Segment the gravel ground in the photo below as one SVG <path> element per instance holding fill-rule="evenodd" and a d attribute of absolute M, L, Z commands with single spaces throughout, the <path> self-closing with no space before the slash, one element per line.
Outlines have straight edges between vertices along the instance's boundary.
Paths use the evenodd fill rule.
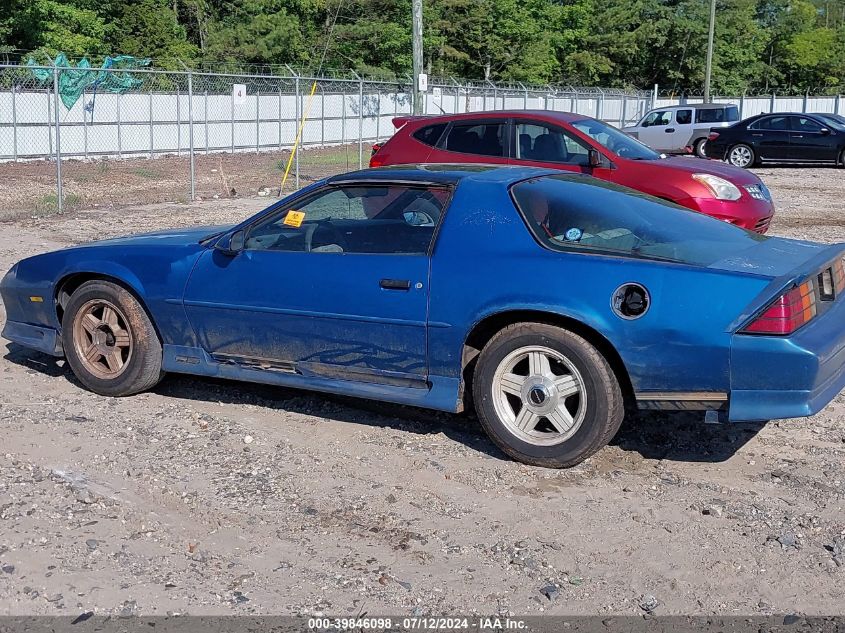
<path fill-rule="evenodd" d="M 845 574 L 845 402 L 842 395 L 815 417 L 756 426 L 703 424 L 701 414 L 641 414 L 628 419 L 611 445 L 575 469 L 556 471 L 523 466 L 505 458 L 483 436 L 472 418 L 245 384 L 171 376 L 151 392 L 125 399 L 105 399 L 83 390 L 61 361 L 0 342 L 0 614 L 297 614 L 542 614 L 841 614 Z M 266 198 L 130 207 L 118 213 L 100 208 L 58 217 L 34 217 L 0 224 L 0 269 L 22 257 L 80 241 L 167 226 L 226 222 L 244 217 L 266 204 Z M 831 242 L 845 240 L 845 180 L 837 169 L 760 169 L 779 206 L 772 234 Z"/>

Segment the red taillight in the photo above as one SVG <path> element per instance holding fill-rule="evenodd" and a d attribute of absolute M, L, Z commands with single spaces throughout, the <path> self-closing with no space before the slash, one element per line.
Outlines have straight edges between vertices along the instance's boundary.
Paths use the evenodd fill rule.
<path fill-rule="evenodd" d="M 717 132 L 711 132 L 708 136 L 708 140 L 710 141 L 714 141 L 721 135 Z"/>
<path fill-rule="evenodd" d="M 743 332 L 761 334 L 784 335 L 790 334 L 811 320 L 816 314 L 815 286 L 812 280 L 807 280 L 799 286 L 794 287 L 776 300 L 761 314 L 757 318 L 744 328 Z"/>
<path fill-rule="evenodd" d="M 384 161 L 380 158 L 378 154 L 380 149 L 382 148 L 382 144 L 377 143 L 372 146 L 371 156 L 369 164 L 370 167 L 377 167 L 384 166 Z"/>

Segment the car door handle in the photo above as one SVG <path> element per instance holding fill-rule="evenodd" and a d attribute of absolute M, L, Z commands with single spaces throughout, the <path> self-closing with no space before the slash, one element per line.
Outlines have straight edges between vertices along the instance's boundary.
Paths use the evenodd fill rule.
<path fill-rule="evenodd" d="M 668 128 L 663 131 L 666 133 L 671 133 L 675 132 L 675 129 L 673 128 Z"/>
<path fill-rule="evenodd" d="M 761 133 L 752 133 L 751 136 L 756 137 L 761 137 L 764 135 Z"/>
<path fill-rule="evenodd" d="M 402 290 L 406 291 L 410 289 L 410 280 L 390 279 L 385 278 L 380 280 L 380 287 L 384 289 L 391 290 Z"/>
<path fill-rule="evenodd" d="M 803 138 L 803 135 L 798 134 L 794 134 L 793 133 L 792 138 Z"/>

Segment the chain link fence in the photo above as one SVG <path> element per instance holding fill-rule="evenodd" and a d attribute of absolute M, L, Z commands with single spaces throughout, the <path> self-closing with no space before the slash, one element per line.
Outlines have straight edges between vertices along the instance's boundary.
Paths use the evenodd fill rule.
<path fill-rule="evenodd" d="M 97 69 L 95 73 L 118 72 L 126 75 L 123 82 L 105 82 L 124 86 L 123 92 L 108 92 L 92 78 L 77 95 L 67 95 L 61 75 L 69 70 L 44 66 L 0 65 L 0 180 L 0 215 L 43 214 L 87 207 L 116 207 L 149 203 L 252 196 L 275 197 L 327 176 L 367 166 L 372 144 L 389 138 L 394 132 L 393 118 L 412 113 L 411 78 L 392 82 L 364 79 L 353 73 L 317 78 L 288 74 L 224 74 L 187 70 L 175 72 L 146 69 Z M 652 93 L 568 87 L 483 83 L 445 79 L 432 82 L 424 96 L 424 113 L 437 114 L 508 109 L 534 109 L 574 111 L 620 125 L 639 118 L 651 106 Z M 289 167 L 290 172 L 282 191 L 283 176 Z"/>

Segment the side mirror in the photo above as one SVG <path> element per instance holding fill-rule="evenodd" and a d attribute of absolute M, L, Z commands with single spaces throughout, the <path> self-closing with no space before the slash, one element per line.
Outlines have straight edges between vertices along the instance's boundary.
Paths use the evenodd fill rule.
<path fill-rule="evenodd" d="M 228 233 L 221 237 L 215 245 L 215 248 L 224 254 L 231 256 L 234 256 L 241 252 L 244 248 L 245 238 L 245 231 L 241 229 L 232 233 Z"/>
<path fill-rule="evenodd" d="M 828 128 L 824 127 L 819 130 L 822 135 L 829 135 L 831 132 L 832 131 Z"/>
<path fill-rule="evenodd" d="M 595 168 L 602 167 L 604 164 L 603 159 L 601 154 L 598 150 L 594 149 L 589 149 L 588 154 L 589 164 L 591 168 Z"/>

